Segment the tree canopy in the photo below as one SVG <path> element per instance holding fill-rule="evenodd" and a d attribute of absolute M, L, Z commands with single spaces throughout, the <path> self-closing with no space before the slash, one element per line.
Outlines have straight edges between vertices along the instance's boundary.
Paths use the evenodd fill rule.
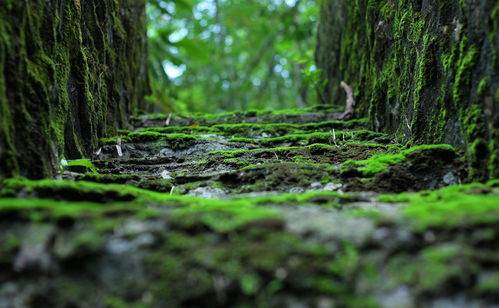
<path fill-rule="evenodd" d="M 315 33 L 319 6 L 316 0 L 267 0 L 255 1 L 233 0 L 173 0 L 169 1 L 155 0 L 150 2 L 148 8 L 149 28 L 148 33 L 153 93 L 149 99 L 159 103 L 163 112 L 195 111 L 206 112 L 216 112 L 225 110 L 290 108 L 306 106 L 315 101 L 315 88 L 319 79 L 319 73 L 313 62 L 313 52 L 315 48 Z"/>

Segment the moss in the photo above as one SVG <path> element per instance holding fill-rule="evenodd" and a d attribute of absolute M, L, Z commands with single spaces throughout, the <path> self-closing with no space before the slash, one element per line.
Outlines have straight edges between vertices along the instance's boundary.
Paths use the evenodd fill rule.
<path fill-rule="evenodd" d="M 172 230 L 164 245 L 154 258 L 151 258 L 149 266 L 161 279 L 150 289 L 153 294 L 169 305 L 180 306 L 183 300 L 188 301 L 195 296 L 202 299 L 203 304 L 214 306 L 220 305 L 221 301 L 211 294 L 215 286 L 213 283 L 218 275 L 223 275 L 224 279 L 231 284 L 231 290 L 239 295 L 239 302 L 251 306 L 261 302 L 263 307 L 269 303 L 268 296 L 273 295 L 279 296 L 288 289 L 290 285 L 301 290 L 318 290 L 308 281 L 307 277 L 317 277 L 326 260 L 326 252 L 316 244 L 305 243 L 295 236 L 274 230 L 270 232 L 264 229 L 252 228 L 233 232 L 222 241 L 220 235 L 192 230 L 187 233 Z M 285 272 L 287 277 L 276 277 L 276 268 Z M 294 250 L 301 252 L 293 255 L 293 261 L 289 262 L 289 256 Z M 314 273 L 303 277 L 303 271 Z M 195 283 L 196 288 L 187 288 L 191 283 Z M 308 262 L 312 257 L 315 261 L 313 265 Z"/>
<path fill-rule="evenodd" d="M 126 301 L 118 297 L 114 296 L 106 296 L 104 300 L 105 306 L 105 307 L 110 308 L 147 308 L 148 306 L 147 304 L 143 303 L 130 303 L 130 301 Z"/>
<path fill-rule="evenodd" d="M 318 144 L 320 143 L 332 145 L 336 142 L 338 144 L 343 143 L 342 136 L 345 136 L 346 140 L 351 141 L 359 140 L 368 141 L 388 142 L 391 139 L 385 134 L 364 130 L 346 131 L 339 131 L 334 133 L 332 132 L 320 132 L 304 134 L 291 134 L 289 135 L 271 138 L 264 138 L 256 140 L 256 142 L 263 145 L 267 145 L 289 143 L 296 145 Z"/>
<path fill-rule="evenodd" d="M 448 144 L 435 144 L 431 145 L 420 145 L 411 147 L 408 149 L 401 152 L 406 156 L 409 156 L 420 151 L 436 151 L 434 150 L 440 151 L 452 153 L 452 154 L 455 153 L 455 148 Z"/>
<path fill-rule="evenodd" d="M 453 94 L 454 103 L 459 104 L 464 98 L 469 89 L 471 81 L 471 74 L 472 70 L 476 64 L 479 54 L 477 48 L 473 46 L 468 47 L 468 40 L 465 36 L 461 41 L 459 51 L 461 56 L 457 64 L 456 76 L 454 81 Z"/>
<path fill-rule="evenodd" d="M 122 143 L 132 143 L 151 142 L 166 141 L 172 143 L 191 143 L 198 139 L 203 139 L 203 137 L 188 134 L 178 133 L 167 134 L 151 131 L 146 131 L 142 132 L 130 132 L 124 135 L 108 138 L 101 138 L 100 143 L 103 145 L 113 145 L 117 144 L 117 139 L 120 138 Z"/>
<path fill-rule="evenodd" d="M 250 143 L 253 142 L 253 139 L 245 138 L 231 138 L 227 141 L 232 142 Z"/>
<path fill-rule="evenodd" d="M 488 76 L 484 78 L 483 78 L 480 82 L 476 93 L 479 95 L 483 95 L 486 90 L 488 86 L 490 79 Z"/>
<path fill-rule="evenodd" d="M 465 245 L 456 243 L 446 243 L 431 246 L 421 249 L 416 256 L 411 257 L 405 253 L 397 255 L 391 258 L 387 266 L 390 279 L 388 286 L 393 287 L 401 285 L 414 285 L 417 292 L 432 293 L 445 287 L 452 284 L 460 284 L 462 280 L 470 279 L 466 275 L 474 272 L 478 267 L 473 263 L 471 258 L 473 251 Z"/>
<path fill-rule="evenodd" d="M 239 137 L 248 135 L 249 133 L 254 134 L 262 133 L 264 132 L 274 134 L 287 132 L 290 133 L 302 133 L 306 131 L 316 131 L 336 129 L 360 128 L 367 124 L 367 119 L 355 119 L 347 121 L 326 121 L 314 123 L 292 124 L 294 123 L 233 123 L 217 124 L 210 126 L 200 126 L 196 127 L 186 126 L 180 127 L 176 126 L 160 127 L 151 127 L 140 130 L 163 133 L 189 133 L 193 132 L 200 133 L 215 133 L 229 135 L 239 136 Z"/>
<path fill-rule="evenodd" d="M 97 175 L 98 173 L 97 169 L 96 168 L 92 162 L 90 160 L 80 159 L 81 160 L 76 160 L 68 161 L 66 166 L 62 166 L 70 169 L 73 167 L 81 167 L 90 170 L 92 173 Z"/>
<path fill-rule="evenodd" d="M 31 195 L 44 198 L 59 198 L 76 201 L 93 201 L 102 202 L 125 201 L 131 201 L 140 197 L 151 198 L 158 197 L 147 191 L 123 185 L 109 185 L 87 182 L 75 182 L 48 180 L 33 181 L 22 178 L 13 178 L 5 181 L 3 186 L 0 192 L 0 196 L 13 197 L 22 191 L 27 195 Z"/>
<path fill-rule="evenodd" d="M 372 176 L 385 170 L 390 166 L 406 161 L 406 157 L 402 154 L 381 154 L 379 155 L 375 155 L 366 160 L 360 161 L 348 160 L 342 164 L 342 169 L 345 170 L 352 166 L 358 166 L 360 170 L 364 176 Z"/>
<path fill-rule="evenodd" d="M 142 98 L 147 90 L 147 74 L 135 74 L 146 70 L 142 58 L 146 50 L 144 38 L 145 28 L 145 17 L 139 3 L 133 15 L 129 13 L 130 4 L 110 3 L 104 7 L 95 1 L 88 1 L 82 6 L 79 1 L 63 2 L 54 4 L 33 2 L 25 4 L 9 1 L 9 9 L 2 7 L 0 19 L 0 108 L 2 114 L 0 141 L 1 146 L 7 148 L 1 160 L 1 172 L 9 176 L 21 174 L 37 178 L 56 175 L 58 162 L 62 156 L 72 159 L 88 156 L 97 145 L 98 138 L 113 133 L 116 128 L 125 124 L 129 112 L 133 113 L 142 107 Z M 113 19 L 111 23 L 99 23 L 98 11 Z M 10 96 L 6 97 L 3 89 L 6 84 L 10 84 Z M 120 24 L 129 24 L 124 35 L 122 27 L 113 27 Z M 122 91 L 125 87 L 130 91 Z M 132 41 L 138 43 L 130 45 Z M 19 44 L 10 44 L 15 41 Z"/>
<path fill-rule="evenodd" d="M 467 184 L 469 185 L 453 186 L 445 188 L 432 192 L 422 193 L 403 196 L 410 201 L 410 206 L 404 208 L 403 211 L 417 230 L 424 230 L 428 228 L 445 228 L 462 227 L 479 224 L 481 225 L 492 224 L 498 219 L 499 211 L 499 195 L 497 191 L 492 192 L 482 184 Z"/>
<path fill-rule="evenodd" d="M 264 152 L 274 153 L 278 153 L 288 151 L 307 149 L 326 150 L 334 149 L 335 147 L 330 145 L 322 144 L 311 144 L 311 145 L 300 147 L 286 147 L 264 148 L 260 149 L 242 150 L 215 151 L 208 153 L 211 155 L 216 156 L 220 155 L 229 158 L 229 159 L 244 156 L 245 154 L 266 153 Z"/>
<path fill-rule="evenodd" d="M 418 275 L 420 275 L 419 283 L 419 287 L 424 290 L 434 290 L 454 277 L 458 277 L 463 270 L 462 265 L 466 264 L 466 268 L 472 266 L 466 258 L 470 253 L 460 245 L 456 244 L 449 244 L 435 247 L 429 247 L 422 251 L 421 256 L 421 262 L 418 267 Z"/>
<path fill-rule="evenodd" d="M 302 115 L 318 114 L 323 115 L 329 112 L 338 112 L 339 108 L 329 105 L 318 105 L 305 108 L 297 109 L 269 110 L 256 110 L 236 111 L 217 114 L 191 113 L 172 115 L 173 122 L 181 121 L 187 123 L 187 126 L 198 126 L 202 129 L 202 126 L 211 126 L 223 123 L 224 124 L 239 124 L 245 122 L 252 122 L 252 119 L 258 118 L 258 123 L 290 122 L 286 120 L 291 120 Z M 146 114 L 141 116 L 132 118 L 132 122 L 140 123 L 150 121 L 154 123 L 163 123 L 167 119 L 169 115 L 161 114 Z M 198 127 L 190 127 L 194 128 Z"/>
<path fill-rule="evenodd" d="M 338 208 L 341 203 L 345 203 L 357 200 L 353 195 L 336 192 L 308 192 L 301 194 L 282 194 L 278 196 L 274 196 L 258 197 L 253 199 L 252 203 L 259 205 L 269 205 L 273 204 L 280 205 L 293 205 L 314 204 L 329 205 L 334 204 Z"/>
<path fill-rule="evenodd" d="M 3 244 L 0 248 L 0 264 L 5 263 L 7 263 L 15 257 L 15 255 L 18 251 L 21 245 L 21 237 L 17 234 L 13 232 L 5 232 L 0 236 L 0 240 L 1 240 Z"/>
<path fill-rule="evenodd" d="M 406 161 L 411 156 L 422 151 L 441 151 L 453 156 L 455 155 L 455 151 L 453 147 L 449 145 L 443 144 L 441 145 L 421 145 L 412 147 L 395 154 L 379 154 L 371 156 L 369 159 L 357 161 L 353 160 L 348 160 L 343 163 L 340 168 L 343 173 L 347 172 L 353 167 L 357 167 L 364 177 L 368 177 L 373 176 L 388 169 L 390 166 L 402 163 Z"/>
<path fill-rule="evenodd" d="M 495 188 L 499 187 L 499 179 L 494 179 L 496 180 L 492 180 L 487 183 L 487 187 L 488 186 L 492 188 Z"/>
<path fill-rule="evenodd" d="M 137 174 L 100 174 L 86 173 L 88 174 L 79 175 L 75 178 L 79 181 L 93 182 L 102 183 L 111 183 L 124 184 L 129 181 L 139 181 L 141 178 L 141 176 Z"/>
<path fill-rule="evenodd" d="M 475 291 L 481 294 L 486 294 L 495 295 L 499 286 L 499 272 L 493 272 L 487 274 L 481 279 L 480 280 L 478 285 L 476 286 Z"/>
<path fill-rule="evenodd" d="M 114 203 L 109 205 L 105 205 L 91 202 L 61 201 L 42 199 L 24 199 L 2 198 L 0 201 L 0 215 L 12 215 L 12 213 L 29 220 L 41 221 L 40 220 L 56 221 L 61 218 L 66 218 L 101 217 L 104 215 L 112 216 L 114 214 L 134 213 L 137 218 L 144 217 L 142 218 L 153 216 L 159 213 L 152 209 L 143 209 L 133 204 L 121 203 Z M 89 239 L 82 235 L 81 241 L 85 241 Z"/>
<path fill-rule="evenodd" d="M 345 202 L 355 200 L 351 195 L 334 192 L 313 192 L 302 194 L 286 194 L 275 196 L 229 200 L 213 200 L 184 196 L 178 196 L 117 184 L 103 184 L 80 181 L 76 182 L 45 180 L 34 181 L 20 178 L 13 178 L 5 181 L 0 192 L 1 197 L 16 197 L 21 191 L 23 195 L 42 199 L 67 200 L 59 203 L 71 207 L 69 200 L 85 206 L 84 200 L 92 206 L 99 203 L 106 203 L 111 206 L 101 206 L 102 210 L 108 208 L 112 210 L 115 202 L 131 202 L 130 209 L 140 208 L 139 204 L 154 204 L 161 207 L 165 206 L 182 209 L 179 214 L 195 214 L 199 208 L 200 213 L 213 211 L 223 213 L 220 215 L 232 215 L 241 214 L 241 217 L 225 222 L 220 222 L 221 226 L 216 228 L 224 228 L 224 224 L 232 226 L 240 226 L 251 218 L 250 212 L 254 210 L 256 217 L 264 218 L 267 213 L 272 217 L 275 213 L 259 206 L 264 205 L 278 204 L 287 205 L 308 204 L 312 203 L 336 207 Z M 24 206 L 29 207 L 30 202 L 20 198 L 20 207 Z M 43 201 L 40 207 L 49 207 L 51 200 Z M 216 224 L 211 222 L 211 218 L 207 218 L 210 224 Z M 123 205 L 116 203 L 117 208 Z M 234 212 L 228 209 L 232 207 Z"/>
<path fill-rule="evenodd" d="M 406 203 L 410 201 L 410 195 L 406 193 L 403 193 L 394 195 L 385 194 L 381 195 L 378 197 L 378 201 L 380 202 L 393 203 Z"/>
<path fill-rule="evenodd" d="M 356 0 L 344 5 L 323 4 L 319 33 L 319 42 L 316 54 L 317 64 L 321 70 L 324 87 L 320 92 L 323 101 L 344 102 L 344 91 L 338 86 L 342 80 L 347 81 L 354 89 L 357 101 L 356 114 L 362 116 L 368 115 L 370 128 L 392 134 L 401 142 L 424 143 L 440 143 L 450 141 L 457 147 L 468 148 L 470 163 L 470 180 L 483 180 L 495 178 L 487 169 L 491 169 L 490 156 L 494 155 L 496 145 L 489 144 L 498 138 L 485 127 L 487 122 L 492 123 L 490 116 L 490 101 L 479 97 L 491 91 L 492 100 L 498 101 L 496 89 L 490 89 L 490 83 L 495 77 L 490 67 L 495 67 L 496 56 L 491 56 L 484 50 L 490 50 L 497 40 L 497 5 L 489 4 L 472 10 L 469 1 L 464 0 L 442 1 L 430 7 L 409 1 L 360 1 Z M 469 120 L 470 111 L 475 109 L 478 116 L 473 116 L 473 121 Z M 467 145 L 479 145 L 480 151 L 475 151 Z M 475 19 L 475 23 L 465 22 Z"/>

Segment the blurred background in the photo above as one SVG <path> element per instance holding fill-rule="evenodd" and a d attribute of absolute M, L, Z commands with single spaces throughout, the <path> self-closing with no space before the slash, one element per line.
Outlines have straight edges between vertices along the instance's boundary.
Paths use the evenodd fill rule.
<path fill-rule="evenodd" d="M 317 0 L 150 0 L 147 10 L 149 22 L 148 30 L 152 94 L 147 99 L 152 103 L 158 103 L 158 112 L 216 112 L 251 109 L 278 109 L 299 108 L 312 105 L 317 101 L 315 89 L 318 85 L 320 73 L 314 65 L 314 55 L 319 6 Z"/>

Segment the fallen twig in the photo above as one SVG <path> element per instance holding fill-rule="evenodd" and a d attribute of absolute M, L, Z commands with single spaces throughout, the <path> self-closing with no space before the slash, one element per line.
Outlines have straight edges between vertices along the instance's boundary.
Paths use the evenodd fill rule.
<path fill-rule="evenodd" d="M 165 126 L 169 126 L 171 121 L 172 115 L 172 113 L 170 113 L 167 118 L 165 122 Z"/>
<path fill-rule="evenodd" d="M 333 139 L 333 143 L 336 145 L 334 146 L 338 146 L 336 142 L 336 138 L 335 129 L 333 129 L 331 133 L 332 133 Z"/>
<path fill-rule="evenodd" d="M 122 157 L 123 156 L 121 144 L 121 139 L 119 136 L 117 139 L 117 144 L 116 146 L 118 157 Z"/>
<path fill-rule="evenodd" d="M 353 96 L 353 91 L 352 87 L 347 84 L 343 81 L 341 83 L 341 87 L 345 90 L 347 97 L 344 113 L 340 116 L 340 120 L 346 120 L 353 116 L 354 112 L 354 108 L 356 104 L 356 103 Z"/>

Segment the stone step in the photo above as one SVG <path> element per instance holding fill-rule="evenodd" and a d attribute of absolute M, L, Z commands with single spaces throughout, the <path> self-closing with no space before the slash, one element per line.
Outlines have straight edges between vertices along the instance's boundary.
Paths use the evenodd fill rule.
<path fill-rule="evenodd" d="M 288 307 L 293 303 L 306 307 L 396 307 L 479 307 L 489 307 L 497 301 L 499 214 L 499 183 L 457 185 L 464 181 L 465 168 L 459 154 L 449 145 L 423 145 L 410 147 L 395 143 L 390 136 L 366 130 L 366 120 L 334 121 L 336 114 L 315 108 L 305 112 L 237 113 L 222 116 L 184 117 L 172 116 L 167 126 L 165 117 L 151 116 L 133 120 L 133 129 L 102 141 L 102 146 L 92 161 L 67 167 L 58 180 L 31 180 L 17 178 L 0 181 L 0 281 L 0 300 L 15 293 L 17 298 L 36 298 L 41 294 L 53 294 L 50 307 L 108 307 L 131 306 L 164 307 L 253 307 L 261 302 L 271 307 Z M 101 293 L 104 299 L 87 295 Z M 66 290 L 85 290 L 80 293 Z"/>

